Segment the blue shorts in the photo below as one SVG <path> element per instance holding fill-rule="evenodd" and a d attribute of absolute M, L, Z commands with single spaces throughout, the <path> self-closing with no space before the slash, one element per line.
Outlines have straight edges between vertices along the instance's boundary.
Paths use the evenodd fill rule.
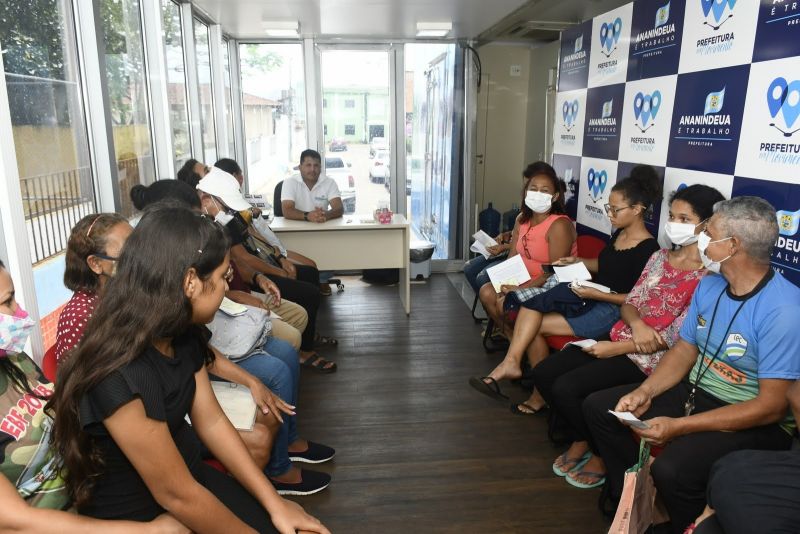
<path fill-rule="evenodd" d="M 565 319 L 573 330 L 575 336 L 593 339 L 602 339 L 607 338 L 610 331 L 613 326 L 620 318 L 620 306 L 605 302 L 598 302 L 585 313 L 575 317 L 565 317 Z"/>

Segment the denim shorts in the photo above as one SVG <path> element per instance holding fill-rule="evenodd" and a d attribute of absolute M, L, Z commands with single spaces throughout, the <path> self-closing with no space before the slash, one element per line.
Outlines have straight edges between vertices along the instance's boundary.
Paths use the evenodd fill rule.
<path fill-rule="evenodd" d="M 605 302 L 598 302 L 585 313 L 575 317 L 565 317 L 565 319 L 571 327 L 575 336 L 593 339 L 602 339 L 607 337 L 612 327 L 620 318 L 620 306 Z"/>

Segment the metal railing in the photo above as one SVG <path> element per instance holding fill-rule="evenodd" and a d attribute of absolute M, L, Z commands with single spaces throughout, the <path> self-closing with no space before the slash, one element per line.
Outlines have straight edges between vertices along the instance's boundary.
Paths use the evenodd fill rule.
<path fill-rule="evenodd" d="M 29 240 L 34 263 L 38 263 L 65 251 L 72 227 L 83 217 L 96 211 L 91 172 L 88 166 L 56 173 L 20 178 L 20 186 Z"/>

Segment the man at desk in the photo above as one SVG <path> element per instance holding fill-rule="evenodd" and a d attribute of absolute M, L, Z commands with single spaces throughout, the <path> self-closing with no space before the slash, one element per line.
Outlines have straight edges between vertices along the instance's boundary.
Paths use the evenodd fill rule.
<path fill-rule="evenodd" d="M 301 175 L 296 175 L 284 181 L 281 196 L 281 204 L 284 218 L 289 219 L 323 223 L 329 220 L 341 217 L 344 211 L 340 192 L 335 181 L 327 176 L 321 176 L 321 156 L 316 150 L 308 149 L 301 153 L 299 170 Z"/>

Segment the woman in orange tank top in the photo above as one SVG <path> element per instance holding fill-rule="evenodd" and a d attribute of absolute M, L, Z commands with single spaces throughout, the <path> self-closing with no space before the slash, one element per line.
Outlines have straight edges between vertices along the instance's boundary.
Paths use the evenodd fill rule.
<path fill-rule="evenodd" d="M 480 299 L 489 317 L 493 319 L 496 325 L 502 325 L 503 303 L 506 293 L 524 287 L 538 287 L 544 284 L 548 277 L 542 270 L 542 264 L 551 263 L 566 255 L 573 255 L 577 253 L 575 228 L 565 213 L 561 183 L 551 167 L 540 171 L 528 180 L 522 192 L 522 209 L 516 220 L 512 235 L 509 257 L 520 255 L 531 277 L 529 281 L 518 286 L 503 285 L 498 293 L 492 283 L 484 284 L 479 293 Z M 506 335 L 510 338 L 512 331 L 509 326 L 503 325 Z"/>

